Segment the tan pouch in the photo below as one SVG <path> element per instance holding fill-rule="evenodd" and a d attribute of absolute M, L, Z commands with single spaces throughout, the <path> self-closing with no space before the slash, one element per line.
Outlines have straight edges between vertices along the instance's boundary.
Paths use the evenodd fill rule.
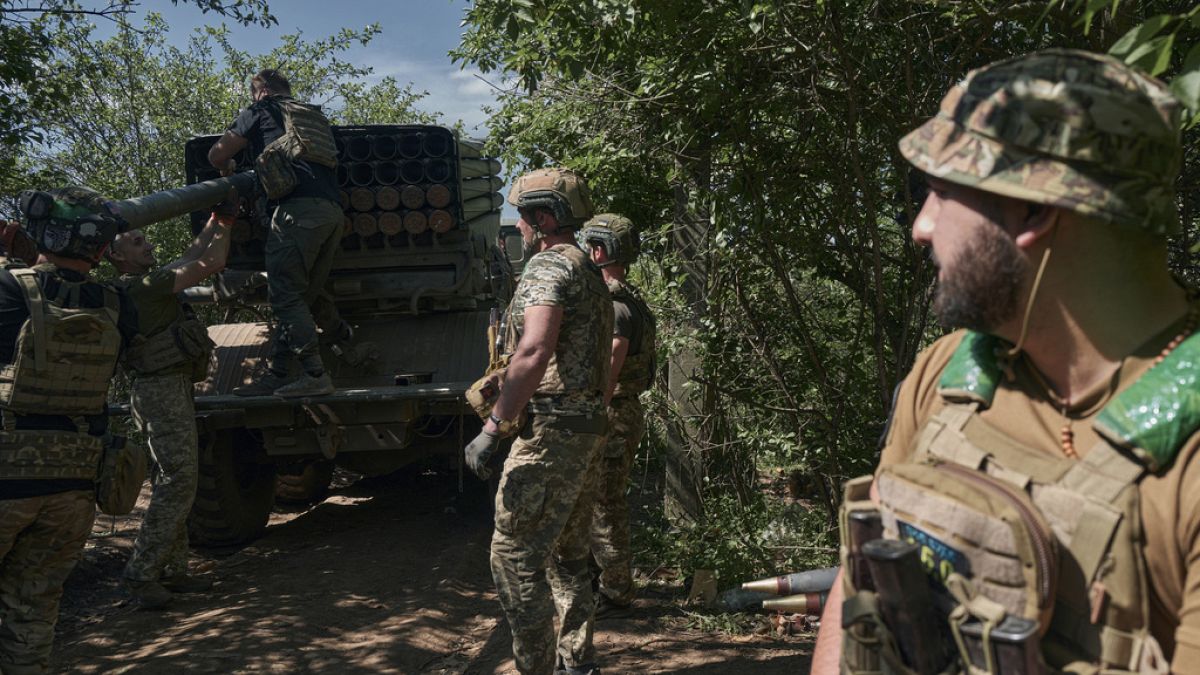
<path fill-rule="evenodd" d="M 130 513 L 134 508 L 147 474 L 147 459 L 144 449 L 127 441 L 125 437 L 113 436 L 105 443 L 96 483 L 96 502 L 102 512 L 111 515 L 124 515 Z"/>

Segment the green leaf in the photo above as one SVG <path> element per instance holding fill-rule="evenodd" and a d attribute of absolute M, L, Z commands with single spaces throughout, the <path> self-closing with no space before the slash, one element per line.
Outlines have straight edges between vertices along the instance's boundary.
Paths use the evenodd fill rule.
<path fill-rule="evenodd" d="M 1109 0 L 1088 0 L 1082 19 L 1084 35 L 1087 35 L 1090 31 L 1091 22 L 1095 14 L 1104 8 Z"/>
<path fill-rule="evenodd" d="M 1158 15 L 1140 24 L 1129 31 L 1110 47 L 1108 53 L 1115 57 L 1122 58 L 1134 51 L 1156 35 L 1167 25 L 1177 18 L 1171 15 Z"/>
<path fill-rule="evenodd" d="M 1174 38 L 1174 34 L 1166 36 L 1155 38 L 1145 43 L 1124 59 L 1126 63 L 1156 76 L 1165 70 L 1170 60 L 1170 53 Z"/>
<path fill-rule="evenodd" d="M 1170 85 L 1170 90 L 1188 109 L 1194 112 L 1200 112 L 1200 70 L 1192 70 L 1173 79 Z"/>
<path fill-rule="evenodd" d="M 1185 56 L 1181 70 L 1184 72 L 1200 69 L 1200 42 L 1190 48 Z"/>
<path fill-rule="evenodd" d="M 532 15 L 527 8 L 520 8 L 514 13 L 517 18 L 532 25 L 535 21 Z"/>

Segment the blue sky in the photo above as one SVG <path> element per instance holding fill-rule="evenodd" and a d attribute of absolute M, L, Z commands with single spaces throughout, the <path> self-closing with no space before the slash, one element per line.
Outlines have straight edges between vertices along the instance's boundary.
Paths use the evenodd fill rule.
<path fill-rule="evenodd" d="M 426 91 L 429 95 L 417 105 L 424 110 L 443 113 L 448 121 L 463 120 L 470 136 L 486 135 L 482 106 L 495 102 L 491 88 L 476 76 L 478 71 L 452 62 L 447 53 L 459 44 L 460 25 L 469 1 L 459 0 L 270 0 L 269 5 L 279 24 L 268 29 L 257 26 L 244 27 L 212 13 L 204 14 L 192 4 L 173 5 L 165 0 L 145 0 L 138 8 L 137 15 L 154 10 L 165 17 L 170 27 L 170 39 L 181 47 L 195 28 L 209 24 L 227 23 L 236 39 L 249 52 L 265 52 L 277 45 L 277 35 L 300 32 L 308 39 L 321 39 L 343 28 L 361 29 L 372 23 L 379 23 L 383 32 L 364 47 L 356 46 L 345 53 L 344 58 L 375 70 L 368 82 L 391 75 L 403 85 L 412 82 L 416 91 Z"/>

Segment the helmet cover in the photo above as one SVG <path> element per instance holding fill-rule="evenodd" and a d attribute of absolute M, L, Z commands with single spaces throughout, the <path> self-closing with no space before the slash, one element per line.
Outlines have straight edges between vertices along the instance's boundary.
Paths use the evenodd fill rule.
<path fill-rule="evenodd" d="M 594 211 L 589 190 L 585 181 L 577 174 L 569 169 L 561 168 L 546 168 L 532 171 L 521 176 L 513 184 L 509 192 L 507 201 L 519 209 L 532 208 L 546 208 L 553 212 L 561 227 L 576 228 L 590 217 Z"/>
<path fill-rule="evenodd" d="M 606 213 L 598 215 L 587 221 L 581 233 L 582 240 L 590 245 L 599 245 L 604 248 L 609 261 L 603 265 L 618 263 L 627 266 L 632 264 L 637 258 L 640 251 L 640 239 L 631 220 L 619 214 Z"/>

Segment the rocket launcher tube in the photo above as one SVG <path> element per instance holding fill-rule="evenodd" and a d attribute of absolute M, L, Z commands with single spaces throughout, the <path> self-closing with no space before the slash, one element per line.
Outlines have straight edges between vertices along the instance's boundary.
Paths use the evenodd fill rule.
<path fill-rule="evenodd" d="M 807 593 L 825 593 L 831 588 L 840 568 L 836 567 L 825 568 L 795 573 L 743 583 L 740 588 L 749 591 L 757 591 L 779 596 L 789 596 Z"/>
<path fill-rule="evenodd" d="M 211 208 L 225 199 L 231 188 L 236 188 L 240 195 L 252 195 L 256 188 L 254 171 L 248 171 L 234 175 L 153 193 L 145 196 L 112 202 L 112 208 L 126 221 L 125 230 L 138 229 L 157 222 Z"/>

